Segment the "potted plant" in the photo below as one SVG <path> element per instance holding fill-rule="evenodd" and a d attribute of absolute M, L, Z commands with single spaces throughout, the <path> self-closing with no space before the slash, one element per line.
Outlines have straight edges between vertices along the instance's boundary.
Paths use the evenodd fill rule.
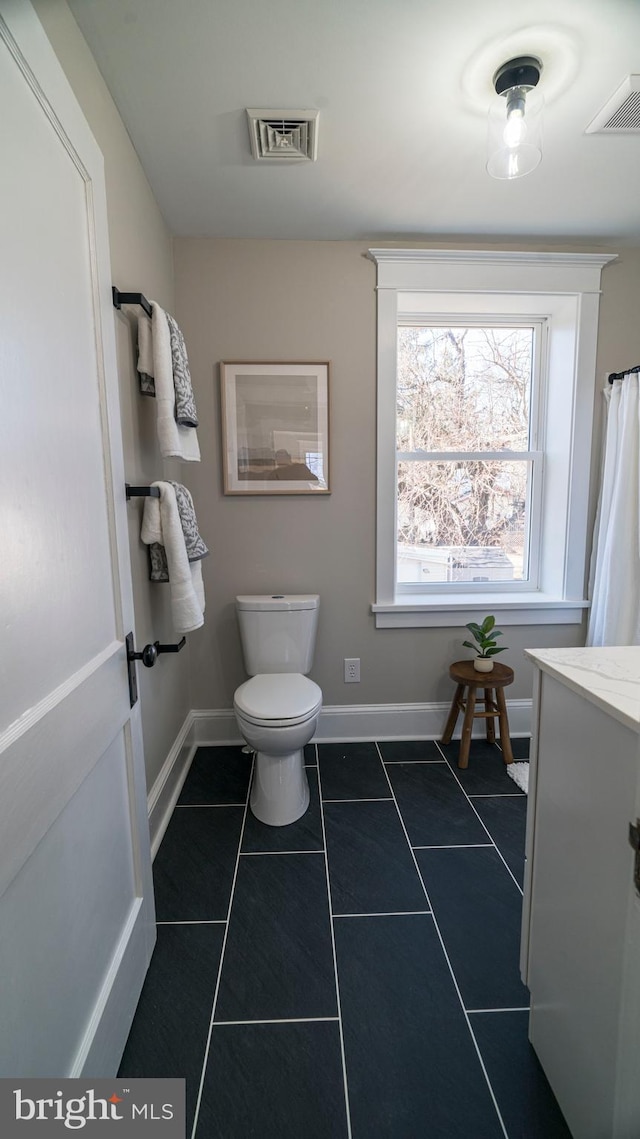
<path fill-rule="evenodd" d="M 471 622 L 465 625 L 474 638 L 475 644 L 468 641 L 463 642 L 464 646 L 474 649 L 477 654 L 473 662 L 475 669 L 480 672 L 491 672 L 494 665 L 493 656 L 505 650 L 507 646 L 497 647 L 496 638 L 502 636 L 502 632 L 495 627 L 495 616 L 487 615 L 481 625 Z"/>

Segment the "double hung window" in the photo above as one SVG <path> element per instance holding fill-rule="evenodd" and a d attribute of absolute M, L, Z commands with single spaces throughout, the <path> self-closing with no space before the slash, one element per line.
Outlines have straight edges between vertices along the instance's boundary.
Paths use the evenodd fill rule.
<path fill-rule="evenodd" d="M 441 250 L 369 250 L 378 268 L 378 425 L 376 626 L 461 625 L 489 607 L 503 624 L 580 622 L 586 605 L 586 558 L 600 272 L 611 257 L 595 254 L 472 252 Z"/>
<path fill-rule="evenodd" d="M 543 323 L 435 324 L 400 318 L 398 328 L 396 438 L 397 464 L 397 512 L 396 579 L 399 593 L 438 590 L 445 584 L 457 592 L 479 584 L 486 591 L 515 586 L 537 586 L 540 531 L 538 507 L 543 474 L 542 432 L 538 414 L 540 398 L 540 348 L 544 330 Z"/>

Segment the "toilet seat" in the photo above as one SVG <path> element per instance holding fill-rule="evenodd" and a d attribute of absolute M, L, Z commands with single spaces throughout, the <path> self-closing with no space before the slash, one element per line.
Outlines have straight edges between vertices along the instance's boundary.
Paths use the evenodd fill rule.
<path fill-rule="evenodd" d="M 236 691 L 234 697 L 234 707 L 247 722 L 270 727 L 283 727 L 292 726 L 305 722 L 318 712 L 322 704 L 322 692 L 318 685 L 300 673 L 274 673 L 256 675 L 241 685 Z"/>

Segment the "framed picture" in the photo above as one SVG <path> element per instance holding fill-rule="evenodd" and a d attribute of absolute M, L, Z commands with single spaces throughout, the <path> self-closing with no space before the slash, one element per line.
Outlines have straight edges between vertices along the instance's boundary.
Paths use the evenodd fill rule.
<path fill-rule="evenodd" d="M 255 363 L 234 362 L 221 364 L 222 425 L 224 494 L 329 494 L 329 363 Z"/>

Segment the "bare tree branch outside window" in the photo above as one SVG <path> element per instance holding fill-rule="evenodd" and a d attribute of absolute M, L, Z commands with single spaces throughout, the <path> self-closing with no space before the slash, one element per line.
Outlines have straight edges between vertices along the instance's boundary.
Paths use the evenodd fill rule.
<path fill-rule="evenodd" d="M 534 329 L 519 327 L 427 327 L 419 325 L 398 328 L 397 436 L 398 466 L 398 580 L 413 581 L 488 581 L 522 579 L 528 570 L 524 564 L 530 463 L 521 455 L 528 450 Z M 450 460 L 441 453 L 454 452 Z M 494 453 L 483 460 L 483 452 Z M 509 455 L 520 451 L 518 459 Z"/>

